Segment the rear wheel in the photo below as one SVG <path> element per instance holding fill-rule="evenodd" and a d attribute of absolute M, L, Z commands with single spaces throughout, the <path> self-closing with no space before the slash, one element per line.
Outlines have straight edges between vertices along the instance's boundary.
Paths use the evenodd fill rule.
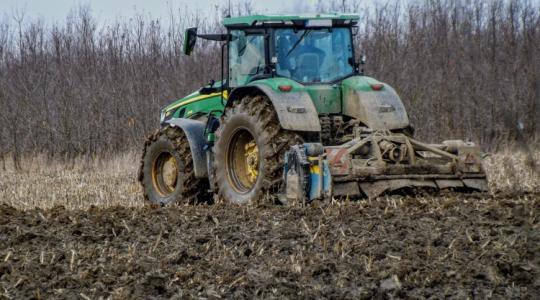
<path fill-rule="evenodd" d="M 200 199 L 202 195 L 206 190 L 202 181 L 194 176 L 192 156 L 187 139 L 183 131 L 175 128 L 165 127 L 155 132 L 153 135 L 149 136 L 145 144 L 139 170 L 139 180 L 142 184 L 145 198 L 157 204 L 167 204 L 173 202 L 177 202 L 190 203 Z"/>
<path fill-rule="evenodd" d="M 260 95 L 256 96 L 246 96 L 226 111 L 221 125 L 216 133 L 217 141 L 214 147 L 215 178 L 220 197 L 230 202 L 241 204 L 257 201 L 265 194 L 275 195 L 278 191 L 283 177 L 284 155 L 291 145 L 301 142 L 301 137 L 295 133 L 281 128 L 277 115 L 267 97 Z"/>

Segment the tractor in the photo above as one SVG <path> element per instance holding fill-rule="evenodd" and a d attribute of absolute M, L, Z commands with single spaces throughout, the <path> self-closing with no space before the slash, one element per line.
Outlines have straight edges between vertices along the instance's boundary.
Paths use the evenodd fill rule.
<path fill-rule="evenodd" d="M 221 80 L 211 82 L 184 98 L 172 102 L 161 110 L 160 128 L 146 139 L 138 175 L 146 199 L 162 205 L 176 201 L 190 203 L 216 198 L 239 204 L 252 203 L 268 197 L 282 204 L 303 203 L 340 197 L 359 198 L 374 198 L 386 193 L 423 189 L 433 190 L 450 189 L 460 191 L 487 191 L 488 187 L 479 146 L 460 140 L 450 140 L 437 144 L 427 144 L 416 139 L 402 100 L 390 85 L 365 75 L 362 67 L 366 57 L 356 54 L 353 41 L 357 30 L 358 16 L 353 14 L 319 14 L 315 15 L 257 15 L 224 18 L 225 34 L 199 34 L 196 27 L 187 29 L 184 38 L 183 52 L 190 56 L 198 38 L 221 43 Z"/>

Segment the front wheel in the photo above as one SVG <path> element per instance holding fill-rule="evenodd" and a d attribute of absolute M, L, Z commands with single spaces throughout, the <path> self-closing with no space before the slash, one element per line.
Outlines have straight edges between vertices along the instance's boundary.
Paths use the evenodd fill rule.
<path fill-rule="evenodd" d="M 283 177 L 284 155 L 291 145 L 301 142 L 301 137 L 297 134 L 281 128 L 277 115 L 267 97 L 260 95 L 256 96 L 246 96 L 226 111 L 221 125 L 216 133 L 217 141 L 214 147 L 215 178 L 220 197 L 227 201 L 240 204 L 258 201 L 265 194 L 275 195 L 279 188 Z"/>
<path fill-rule="evenodd" d="M 139 171 L 139 180 L 142 185 L 145 199 L 157 204 L 166 204 L 174 202 L 182 202 L 189 203 L 199 200 L 205 190 L 200 179 L 196 178 L 194 174 L 192 157 L 188 141 L 183 131 L 176 128 L 166 127 L 157 131 L 146 140 Z"/>

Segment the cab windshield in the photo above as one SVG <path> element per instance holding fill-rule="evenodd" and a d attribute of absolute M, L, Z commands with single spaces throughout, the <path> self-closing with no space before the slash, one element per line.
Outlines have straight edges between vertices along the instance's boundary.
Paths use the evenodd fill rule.
<path fill-rule="evenodd" d="M 314 29 L 297 30 L 292 29 L 275 29 L 275 35 L 276 71 L 279 76 L 287 77 L 303 83 L 326 82 L 331 82 L 352 74 L 354 69 L 351 63 L 353 55 L 353 51 L 351 43 L 351 32 L 349 28 L 336 28 Z"/>

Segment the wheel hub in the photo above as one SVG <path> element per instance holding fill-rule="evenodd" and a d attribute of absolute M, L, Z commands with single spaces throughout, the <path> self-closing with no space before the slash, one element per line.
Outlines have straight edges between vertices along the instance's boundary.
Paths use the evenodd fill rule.
<path fill-rule="evenodd" d="M 234 189 L 238 192 L 243 193 L 249 192 L 254 186 L 257 180 L 259 173 L 259 149 L 251 132 L 246 129 L 240 129 L 234 133 L 228 148 L 227 163 L 227 173 L 229 181 Z"/>
<path fill-rule="evenodd" d="M 152 166 L 152 179 L 155 189 L 160 195 L 165 197 L 172 193 L 175 189 L 177 184 L 178 176 L 178 165 L 176 159 L 172 154 L 167 152 L 164 152 L 156 157 Z"/>
<path fill-rule="evenodd" d="M 246 163 L 247 165 L 247 170 L 249 177 L 250 183 L 254 183 L 258 175 L 259 153 L 258 148 L 255 142 L 253 141 L 245 145 L 246 154 L 245 152 Z"/>

